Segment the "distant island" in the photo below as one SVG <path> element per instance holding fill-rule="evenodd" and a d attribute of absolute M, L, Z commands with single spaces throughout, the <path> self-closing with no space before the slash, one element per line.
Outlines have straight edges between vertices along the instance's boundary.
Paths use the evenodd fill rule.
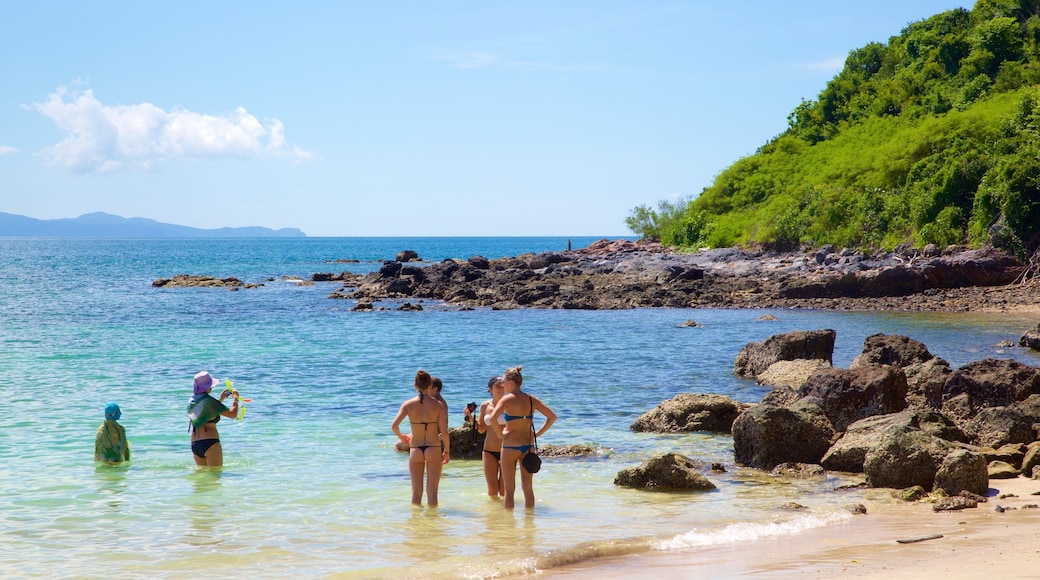
<path fill-rule="evenodd" d="M 44 220 L 0 212 L 0 237 L 62 237 L 85 238 L 215 238 L 278 237 L 307 237 L 304 232 L 296 228 L 271 229 L 257 226 L 204 229 L 165 223 L 145 218 L 127 218 L 102 212 L 87 213 L 76 218 L 68 218 Z"/>

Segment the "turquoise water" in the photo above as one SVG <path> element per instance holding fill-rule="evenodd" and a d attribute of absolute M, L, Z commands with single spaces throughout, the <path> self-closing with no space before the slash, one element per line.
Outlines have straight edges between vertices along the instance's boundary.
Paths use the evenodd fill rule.
<path fill-rule="evenodd" d="M 5 412 L 0 418 L 0 572 L 5 576 L 180 577 L 205 571 L 270 576 L 370 578 L 417 576 L 477 578 L 532 571 L 596 556 L 656 549 L 691 549 L 718 541 L 751 541 L 782 523 L 794 530 L 840 521 L 838 506 L 861 500 L 864 492 L 832 492 L 848 479 L 834 475 L 825 481 L 781 482 L 732 465 L 732 441 L 728 436 L 635 434 L 627 428 L 639 414 L 680 392 L 713 392 L 753 403 L 766 390 L 732 375 L 732 361 L 743 344 L 795 329 L 836 328 L 835 365 L 847 367 L 869 333 L 909 334 L 955 366 L 992 355 L 1040 364 L 1035 354 L 992 346 L 1017 337 L 1037 321 L 1021 315 L 993 315 L 655 309 L 623 311 L 492 310 L 455 311 L 427 301 L 424 312 L 349 312 L 353 301 L 329 300 L 336 284 L 306 286 L 280 281 L 283 276 L 309 277 L 313 272 L 370 271 L 402 249 L 414 249 L 426 260 L 483 255 L 490 258 L 566 248 L 567 238 L 311 238 L 283 240 L 84 240 L 0 239 L 0 383 Z M 467 401 L 481 401 L 488 377 L 518 363 L 525 368 L 525 387 L 554 408 L 560 418 L 540 443 L 597 445 L 604 455 L 593 459 L 549 459 L 536 477 L 537 508 L 507 512 L 486 498 L 480 463 L 455 459 L 445 468 L 438 509 L 410 507 L 406 457 L 394 452 L 390 422 L 401 402 L 412 395 L 411 378 L 420 367 L 442 378 L 457 427 Z M 223 472 L 197 471 L 189 451 L 185 410 L 193 374 L 203 368 L 232 381 L 251 402 L 242 422 L 225 419 L 219 425 L 226 458 Z M 720 489 L 697 495 L 648 493 L 615 488 L 616 472 L 665 450 L 728 465 L 729 473 L 709 476 Z M 134 454 L 129 468 L 96 468 L 92 460 L 93 436 L 108 400 L 119 402 Z M 230 276 L 266 285 L 253 290 L 153 289 L 151 281 L 179 273 Z M 776 508 L 789 500 L 810 506 L 813 516 L 787 516 Z M 702 328 L 676 327 L 692 317 Z M 571 238 L 576 249 L 595 238 Z M 360 263 L 330 264 L 336 259 L 358 259 Z M 768 312 L 780 321 L 759 321 Z"/>

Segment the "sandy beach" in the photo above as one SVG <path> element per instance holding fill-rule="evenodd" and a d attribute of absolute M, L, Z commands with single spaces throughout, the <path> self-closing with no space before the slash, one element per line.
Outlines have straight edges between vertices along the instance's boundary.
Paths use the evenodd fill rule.
<path fill-rule="evenodd" d="M 849 577 L 893 580 L 927 578 L 1037 578 L 1040 570 L 1040 509 L 1024 508 L 1030 504 L 1040 504 L 1040 481 L 1020 478 L 990 481 L 989 501 L 976 508 L 950 512 L 934 512 L 930 503 L 868 505 L 868 514 L 852 518 L 843 524 L 810 530 L 794 536 L 782 536 L 748 543 L 678 552 L 654 552 L 633 556 L 595 560 L 550 571 L 544 574 L 555 579 L 606 578 L 666 579 L 691 577 L 720 578 L 750 577 L 776 579 Z M 900 543 L 896 541 L 936 535 L 943 537 L 911 543 Z M 1007 509 L 1001 513 L 995 509 L 998 505 Z"/>

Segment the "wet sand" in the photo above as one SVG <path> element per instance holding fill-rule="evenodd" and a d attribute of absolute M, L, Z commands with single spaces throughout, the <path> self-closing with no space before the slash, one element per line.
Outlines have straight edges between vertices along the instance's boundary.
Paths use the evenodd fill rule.
<path fill-rule="evenodd" d="M 541 575 L 558 579 L 615 579 L 728 578 L 749 577 L 775 579 L 830 578 L 873 578 L 891 580 L 929 578 L 1040 578 L 1040 509 L 1023 509 L 1026 504 L 1040 504 L 1040 481 L 1020 477 L 1015 479 L 990 481 L 989 501 L 976 508 L 950 512 L 934 512 L 930 503 L 868 505 L 868 514 L 851 518 L 846 523 L 810 530 L 797 535 L 771 538 L 747 543 L 677 552 L 653 552 L 639 555 L 595 560 L 547 571 Z M 896 541 L 935 535 L 943 537 L 911 543 L 900 543 Z M 994 509 L 998 506 L 1012 509 L 999 513 Z M 1003 494 L 1013 494 L 1017 497 L 998 498 Z"/>

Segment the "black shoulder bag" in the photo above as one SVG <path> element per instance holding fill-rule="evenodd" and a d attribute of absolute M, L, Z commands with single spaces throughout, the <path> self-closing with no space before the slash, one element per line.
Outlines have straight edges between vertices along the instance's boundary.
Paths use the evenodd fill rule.
<path fill-rule="evenodd" d="M 528 394 L 531 405 L 531 425 L 533 440 L 533 448 L 526 453 L 522 458 L 521 462 L 524 469 L 530 473 L 534 474 L 540 471 L 542 461 L 538 455 L 537 440 L 536 432 L 534 428 L 533 417 L 533 398 Z"/>

